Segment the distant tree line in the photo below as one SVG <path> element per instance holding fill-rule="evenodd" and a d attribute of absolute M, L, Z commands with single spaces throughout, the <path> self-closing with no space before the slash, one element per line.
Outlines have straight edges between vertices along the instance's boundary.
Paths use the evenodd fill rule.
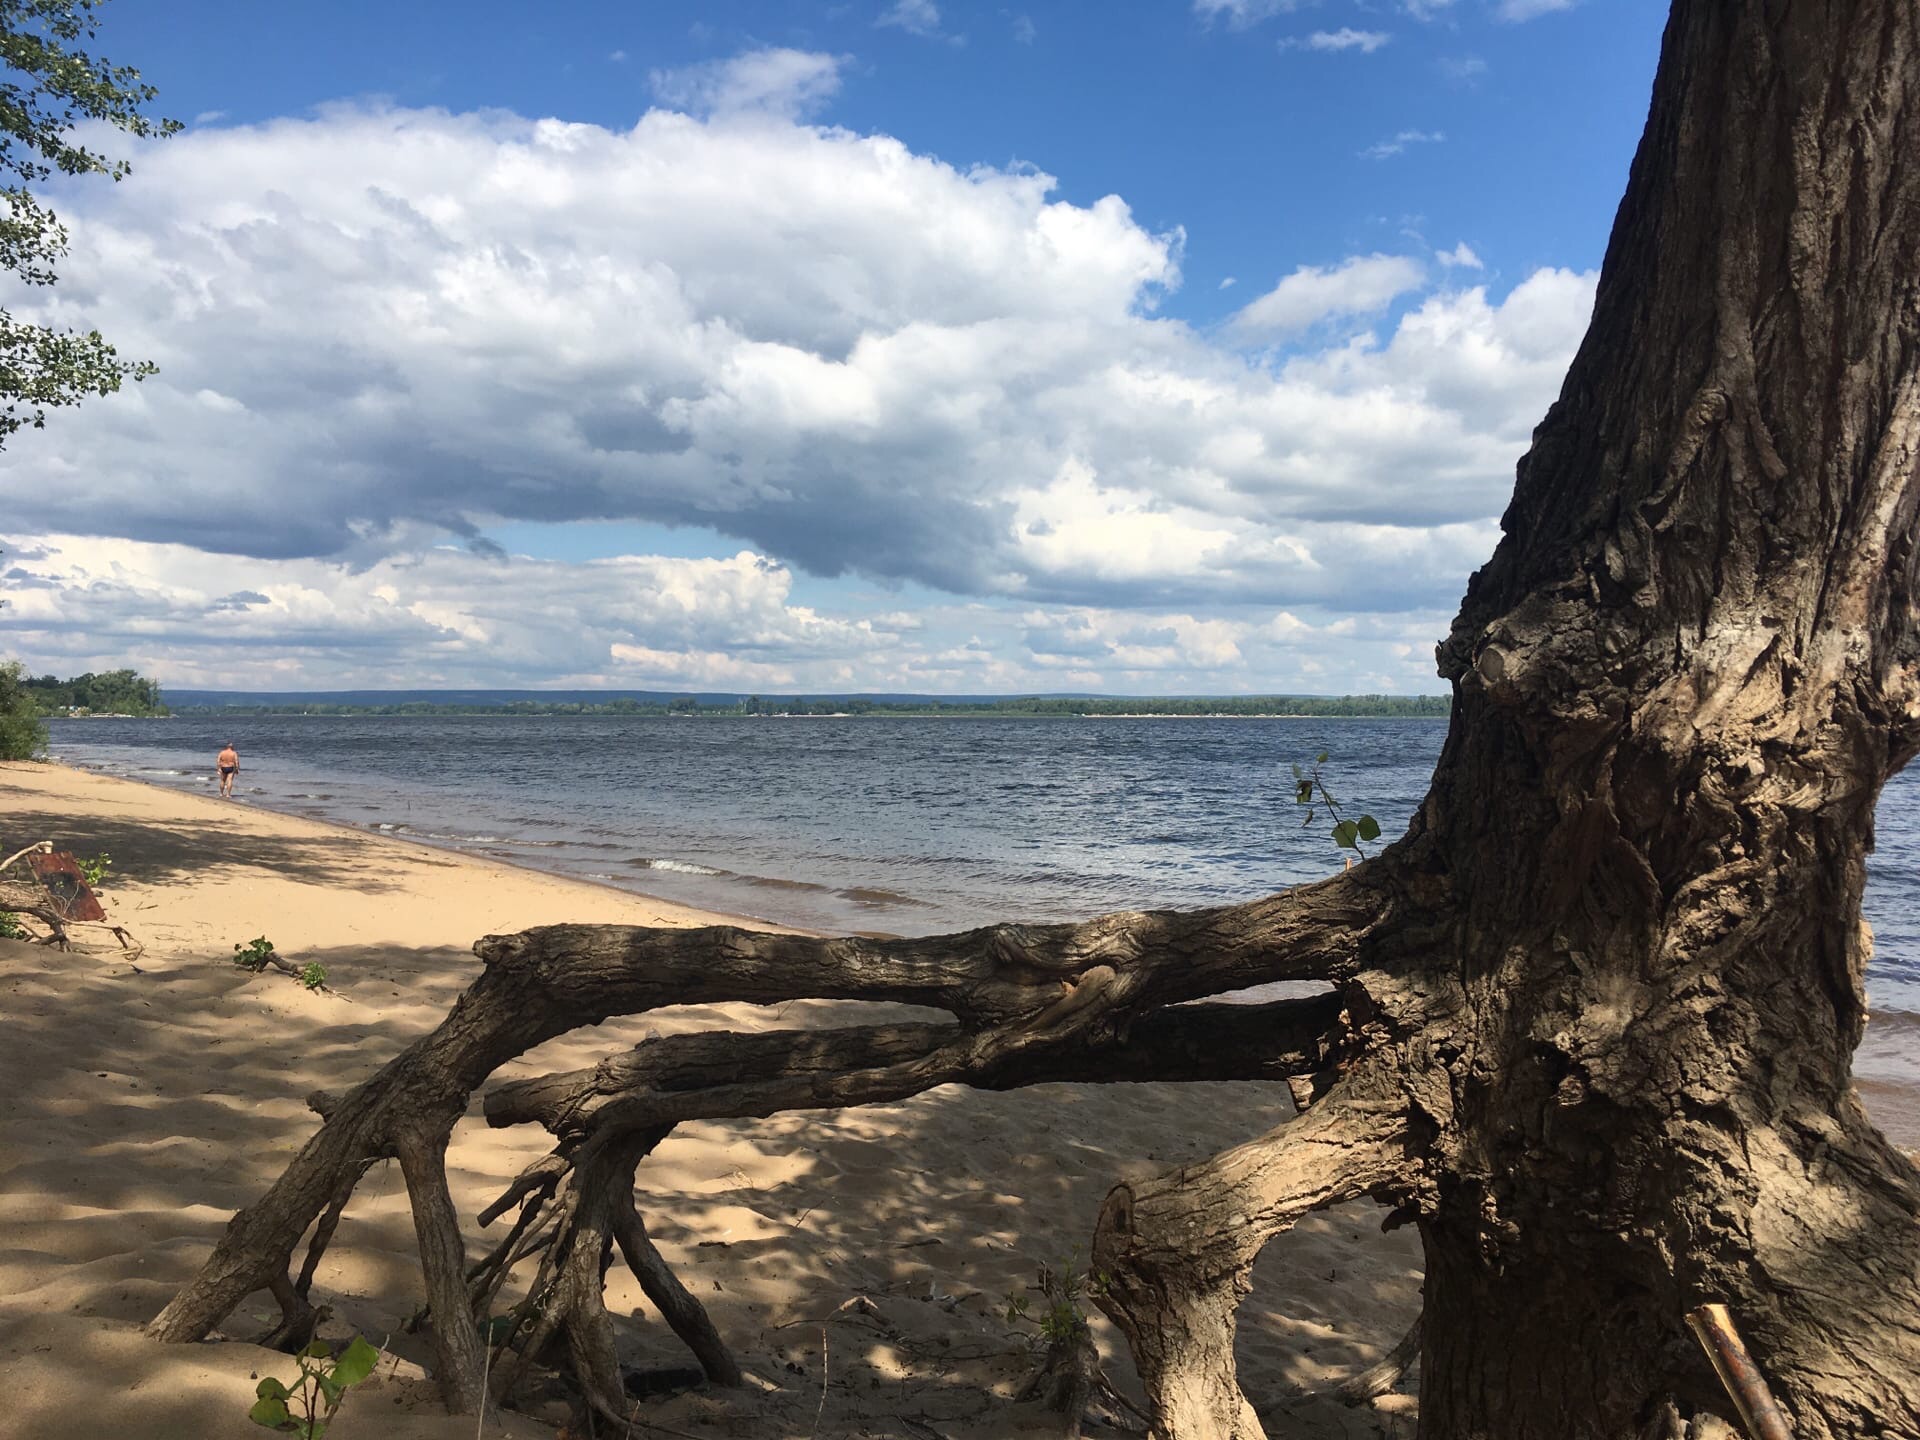
<path fill-rule="evenodd" d="M 351 716 L 552 715 L 729 716 L 1021 716 L 1036 717 L 1139 716 L 1446 717 L 1451 703 L 1446 695 L 1395 696 L 1374 694 L 1333 697 L 1267 696 L 1143 698 L 1067 697 L 1022 697 L 987 700 L 878 700 L 848 697 L 747 697 L 743 700 L 704 704 L 692 696 L 653 701 L 622 697 L 603 702 L 517 699 L 494 702 L 412 700 L 382 704 L 313 701 L 180 707 L 181 714 Z"/>
<path fill-rule="evenodd" d="M 159 684 L 128 668 L 99 674 L 89 673 L 63 680 L 50 675 L 22 679 L 19 685 L 41 715 L 95 714 L 148 717 L 165 716 L 171 713 L 163 702 Z"/>

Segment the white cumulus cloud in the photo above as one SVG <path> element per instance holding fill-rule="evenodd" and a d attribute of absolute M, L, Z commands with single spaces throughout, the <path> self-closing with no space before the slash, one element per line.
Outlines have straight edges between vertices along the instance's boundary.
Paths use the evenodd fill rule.
<path fill-rule="evenodd" d="M 1281 280 L 1276 287 L 1247 305 L 1232 318 L 1232 330 L 1245 337 L 1272 338 L 1303 330 L 1331 316 L 1372 313 L 1383 308 L 1400 295 L 1420 287 L 1425 281 L 1425 266 L 1410 257 L 1377 254 L 1350 259 L 1335 267 L 1301 266 Z"/>
<path fill-rule="evenodd" d="M 706 118 L 663 108 L 622 130 L 512 116 L 341 104 L 308 118 L 199 130 L 141 150 L 127 182 L 59 195 L 75 244 L 60 288 L 1 296 L 18 317 L 102 330 L 162 373 L 0 452 L 17 542 L 63 536 L 55 563 L 7 555 L 37 599 L 7 612 L 22 653 L 87 669 L 118 654 L 166 659 L 174 684 L 221 662 L 195 635 L 211 614 L 260 628 L 252 684 L 285 659 L 345 682 L 404 676 L 424 656 L 447 683 L 714 674 L 727 654 L 808 687 L 847 669 L 875 688 L 978 690 L 1045 683 L 1049 671 L 1019 643 L 1011 608 L 1139 617 L 1303 617 L 1444 615 L 1490 546 L 1516 458 L 1554 393 L 1591 308 L 1592 276 L 1542 270 L 1507 294 L 1442 287 L 1411 257 L 1371 255 L 1293 271 L 1230 322 L 1222 343 L 1158 312 L 1180 278 L 1181 234 L 1146 230 L 1119 197 L 1067 204 L 1044 173 L 950 167 L 889 138 L 799 124 L 778 103 L 718 108 L 687 98 Z M 709 561 L 487 559 L 490 530 L 600 521 L 687 527 L 722 538 Z M 1263 642 L 1235 632 L 1234 647 L 1186 647 L 1185 689 L 1279 684 Z M 888 596 L 829 616 L 792 600 L 797 575 L 876 583 Z M 924 633 L 903 638 L 884 625 L 905 582 L 935 594 Z M 1430 643 L 1402 632 L 1412 660 L 1367 665 L 1430 687 Z M 1095 668 L 1124 688 L 1122 667 L 1166 646 L 1118 640 Z M 1395 325 L 1376 317 L 1406 296 L 1416 301 Z"/>
<path fill-rule="evenodd" d="M 877 26 L 899 28 L 910 33 L 930 37 L 940 36 L 941 14 L 934 0 L 896 0 L 875 22 Z"/>
<path fill-rule="evenodd" d="M 650 72 L 652 92 L 668 107 L 703 116 L 722 116 L 758 112 L 789 119 L 815 114 L 839 91 L 845 57 L 781 48 L 766 48 L 695 66 Z M 625 59 L 624 53 L 616 52 L 614 59 Z"/>
<path fill-rule="evenodd" d="M 1382 160 L 1396 156 L 1406 151 L 1410 146 L 1439 143 L 1445 140 L 1444 132 L 1431 132 L 1414 129 L 1405 129 L 1359 152 L 1362 158 Z"/>
<path fill-rule="evenodd" d="M 1234 28 L 1246 28 L 1276 15 L 1294 12 L 1311 0 L 1193 0 L 1194 13 L 1205 20 L 1223 19 Z"/>
<path fill-rule="evenodd" d="M 1283 50 L 1302 49 L 1320 52 L 1338 52 L 1356 49 L 1365 54 L 1375 53 L 1392 39 L 1390 32 L 1360 30 L 1350 27 L 1343 27 L 1335 31 L 1316 31 L 1304 37 L 1289 37 L 1278 42 Z"/>
<path fill-rule="evenodd" d="M 1230 615 L 1053 604 L 996 610 L 952 604 L 918 611 L 824 614 L 793 600 L 791 572 L 751 551 L 709 560 L 640 555 L 570 564 L 431 547 L 360 567 L 309 559 L 240 559 L 214 564 L 192 547 L 53 535 L 28 544 L 9 539 L 10 647 L 33 667 L 70 673 L 131 663 L 177 687 L 284 689 L 520 685 L 649 689 L 767 690 L 787 693 L 863 689 L 980 693 L 1078 686 L 1095 689 L 1228 693 L 1264 689 L 1431 690 L 1427 655 L 1447 622 L 1438 610 L 1339 616 L 1313 605 L 1292 612 L 1240 606 Z"/>

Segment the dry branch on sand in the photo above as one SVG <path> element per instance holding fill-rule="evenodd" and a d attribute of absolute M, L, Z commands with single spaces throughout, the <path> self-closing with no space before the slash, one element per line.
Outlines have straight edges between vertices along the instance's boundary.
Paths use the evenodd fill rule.
<path fill-rule="evenodd" d="M 136 960 L 145 948 L 123 927 L 106 920 L 90 889 L 83 884 L 77 887 L 87 909 L 72 904 L 69 898 L 54 894 L 37 871 L 22 875 L 22 862 L 35 855 L 57 855 L 52 842 L 43 840 L 25 847 L 0 862 L 0 912 L 32 919 L 46 934 L 26 937 L 65 950 L 74 944 L 73 926 L 94 926 L 113 936 L 121 951 Z M 62 858 L 71 869 L 71 856 Z"/>
<path fill-rule="evenodd" d="M 1203 1163 L 1111 1192 L 1095 1230 L 1100 1305 L 1128 1336 L 1162 1440 L 1261 1435 L 1234 1368 L 1234 1310 L 1260 1247 L 1313 1208 L 1368 1195 L 1420 1229 L 1428 1264 L 1420 1363 L 1423 1434 L 1517 1439 L 1721 1433 L 1729 1402 L 1684 1321 L 1703 1302 L 1728 1304 L 1801 1440 L 1920 1434 L 1920 1174 L 1873 1129 L 1851 1088 L 1849 1063 L 1865 1022 L 1864 860 L 1879 788 L 1920 746 L 1920 12 L 1907 0 L 1677 0 L 1645 131 L 1602 272 L 1591 329 L 1525 460 L 1495 556 L 1475 577 L 1439 659 L 1456 701 L 1434 783 L 1407 836 L 1337 879 L 1238 907 L 892 941 L 558 926 L 480 941 L 485 969 L 439 1027 L 350 1094 L 150 1327 L 163 1340 L 204 1337 L 249 1290 L 271 1286 L 294 1320 L 304 1299 L 288 1271 L 302 1235 L 338 1205 L 370 1156 L 397 1155 L 409 1185 L 445 1397 L 466 1412 L 557 1348 L 594 1407 L 618 1412 L 611 1329 L 598 1290 L 615 1244 L 645 1277 L 656 1262 L 632 1206 L 632 1165 L 679 1121 L 889 1101 L 932 1086 L 1287 1075 L 1308 1105 L 1294 1121 Z M 488 1100 L 494 1120 L 547 1125 L 555 1146 L 490 1212 L 518 1208 L 510 1239 L 472 1267 L 444 1177 L 448 1131 L 499 1065 L 562 1031 L 671 1004 L 803 998 L 903 1001 L 947 1011 L 951 1024 L 658 1040 L 589 1070 L 506 1087 Z M 504 1267 L 538 1258 L 539 1277 L 512 1321 L 519 1349 L 490 1369 L 480 1324 Z M 1276 980 L 1321 981 L 1328 993 L 1244 1012 L 1185 1003 Z M 693 1302 L 656 1278 L 669 1314 L 717 1380 L 732 1363 Z"/>

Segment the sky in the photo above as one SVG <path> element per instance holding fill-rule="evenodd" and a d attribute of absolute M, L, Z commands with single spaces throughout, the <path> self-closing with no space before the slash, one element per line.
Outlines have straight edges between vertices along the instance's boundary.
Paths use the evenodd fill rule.
<path fill-rule="evenodd" d="M 699 691 L 1169 694 L 1439 692 L 1432 649 L 1494 540 L 1518 460 L 1584 332 L 1608 230 L 1644 120 L 1665 10 L 1653 0 L 1081 0 L 1007 5 L 946 0 L 577 0 L 537 7 L 503 0 L 113 0 L 96 48 L 141 70 L 186 129 L 164 142 L 91 137 L 134 166 L 128 180 L 59 182 L 50 191 L 73 242 L 55 289 L 0 288 L 16 317 L 100 331 L 160 373 L 9 439 L 0 455 L 0 650 L 59 675 L 130 665 L 180 688 L 547 686 Z"/>

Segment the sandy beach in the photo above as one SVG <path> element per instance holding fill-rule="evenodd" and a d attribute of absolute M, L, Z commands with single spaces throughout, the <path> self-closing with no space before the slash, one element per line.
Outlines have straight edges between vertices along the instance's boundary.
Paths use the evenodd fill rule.
<path fill-rule="evenodd" d="M 208 1440 L 264 1434 L 245 1418 L 259 1375 L 292 1375 L 291 1359 L 241 1341 L 173 1347 L 148 1342 L 139 1330 L 204 1257 L 233 1210 L 255 1198 L 318 1124 L 301 1097 L 351 1086 L 436 1023 L 479 967 L 469 948 L 478 936 L 564 920 L 692 927 L 722 919 L 658 901 L 291 816 L 51 765 L 0 764 L 0 813 L 9 850 L 44 837 L 81 855 L 112 854 L 106 909 L 147 946 L 132 964 L 109 944 L 71 952 L 0 940 L 0 1088 L 0 1440 L 96 1434 Z M 634 1435 L 995 1437 L 1038 1422 L 1011 1404 L 1030 1346 L 1003 1318 L 1008 1292 L 1086 1245 L 1100 1200 L 1114 1181 L 1198 1159 L 1281 1121 L 1292 1107 L 1275 1085 L 1040 1087 L 1001 1096 L 944 1088 L 897 1105 L 681 1127 L 639 1171 L 640 1204 L 664 1255 L 705 1303 L 750 1377 L 745 1391 L 695 1390 L 639 1406 Z M 1378 1233 L 1378 1211 L 1360 1206 L 1313 1217 L 1269 1247 L 1241 1313 L 1242 1380 L 1276 1430 L 1329 1436 L 1411 1434 L 1409 1398 L 1355 1411 L 1313 1395 L 1380 1357 L 1417 1314 L 1420 1256 L 1411 1232 Z M 372 1382 L 350 1396 L 333 1431 L 337 1437 L 471 1437 L 476 1422 L 439 1413 L 423 1338 L 401 1331 L 421 1292 L 410 1219 L 397 1166 L 385 1165 L 364 1181 L 318 1274 L 314 1297 L 333 1309 L 324 1336 L 365 1335 L 388 1350 Z M 846 1022 L 854 1006 L 683 1007 L 566 1036 L 523 1058 L 502 1077 L 590 1063 L 653 1033 Z M 448 1167 L 472 1253 L 489 1237 L 471 1219 L 545 1143 L 531 1128 L 490 1131 L 473 1113 L 457 1128 Z M 607 1290 L 631 1366 L 683 1365 L 688 1359 L 618 1265 Z M 331 994 L 233 967 L 232 947 L 260 934 L 291 960 L 324 964 Z M 484 1435 L 551 1436 L 558 1412 L 484 1417 Z M 1116 1385 L 1138 1394 L 1119 1336 L 1096 1317 L 1096 1332 Z M 265 1329 L 274 1307 L 263 1293 L 242 1304 L 227 1328 L 234 1337 Z"/>

